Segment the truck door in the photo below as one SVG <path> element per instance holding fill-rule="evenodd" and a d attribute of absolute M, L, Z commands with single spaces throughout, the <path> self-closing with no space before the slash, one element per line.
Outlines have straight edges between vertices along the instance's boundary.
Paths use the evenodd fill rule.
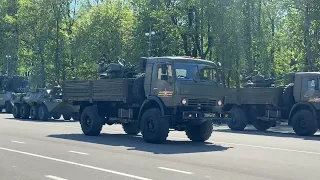
<path fill-rule="evenodd" d="M 155 64 L 154 65 L 152 79 L 151 91 L 152 91 L 151 95 L 156 96 L 162 99 L 166 106 L 173 106 L 174 98 L 173 99 L 174 91 L 174 87 L 173 68 L 171 64 L 163 63 L 157 63 Z"/>
<path fill-rule="evenodd" d="M 320 78 L 318 77 L 305 77 L 303 81 L 302 86 L 301 92 L 302 100 L 307 101 L 311 103 L 318 108 L 320 108 Z"/>

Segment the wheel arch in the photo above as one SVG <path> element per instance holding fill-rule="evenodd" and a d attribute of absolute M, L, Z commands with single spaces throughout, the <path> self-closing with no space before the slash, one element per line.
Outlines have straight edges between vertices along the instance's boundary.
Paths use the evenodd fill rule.
<path fill-rule="evenodd" d="M 307 102 L 301 102 L 296 104 L 295 104 L 290 111 L 289 116 L 289 125 L 291 125 L 292 121 L 292 116 L 293 118 L 294 114 L 300 110 L 308 110 L 312 112 L 315 117 L 316 115 L 316 111 L 315 107 L 311 104 Z"/>
<path fill-rule="evenodd" d="M 165 114 L 165 106 L 161 99 L 157 97 L 151 96 L 152 97 L 148 97 L 143 103 L 140 109 L 138 116 L 138 118 L 139 122 L 142 116 L 145 111 L 152 108 L 156 108 L 160 109 L 162 115 L 164 116 Z"/>

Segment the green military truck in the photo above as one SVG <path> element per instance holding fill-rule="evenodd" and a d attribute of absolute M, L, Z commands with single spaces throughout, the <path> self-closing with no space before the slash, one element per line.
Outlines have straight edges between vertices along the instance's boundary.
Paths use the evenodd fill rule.
<path fill-rule="evenodd" d="M 229 129 L 242 131 L 248 124 L 252 124 L 258 130 L 264 131 L 275 125 L 277 120 L 284 120 L 288 121 L 288 124 L 292 126 L 294 131 L 297 135 L 306 136 L 314 135 L 320 127 L 319 117 L 320 107 L 320 72 L 294 72 L 288 74 L 286 80 L 287 86 L 281 87 L 259 87 L 243 88 L 227 89 L 224 110 L 225 111 L 230 113 L 231 118 L 228 122 Z"/>
<path fill-rule="evenodd" d="M 110 64 L 99 80 L 83 81 L 66 81 L 63 87 L 63 100 L 76 105 L 80 105 L 80 122 L 83 133 L 90 136 L 96 136 L 100 134 L 103 125 L 107 124 L 110 125 L 117 123 L 122 124 L 124 131 L 128 134 L 135 135 L 141 132 L 144 140 L 150 143 L 165 143 L 170 129 L 180 131 L 185 131 L 189 139 L 200 142 L 208 140 L 211 135 L 213 128 L 213 119 L 220 119 L 224 99 L 223 95 L 223 88 L 219 81 L 218 67 L 215 63 L 208 61 L 183 57 L 151 57 L 149 58 L 142 58 L 139 68 L 134 72 L 130 71 L 120 64 Z M 215 95 L 211 94 L 214 90 Z"/>
<path fill-rule="evenodd" d="M 14 105 L 13 108 L 12 113 L 15 118 L 29 119 L 46 121 L 51 118 L 56 119 L 60 119 L 61 114 L 65 120 L 69 120 L 73 117 L 73 120 L 78 120 L 78 116 L 79 106 L 73 106 L 67 103 L 62 102 L 61 96 L 62 96 L 61 88 L 57 87 L 59 88 L 53 89 L 36 89 L 31 91 L 27 93 L 22 93 L 15 96 L 13 100 Z"/>

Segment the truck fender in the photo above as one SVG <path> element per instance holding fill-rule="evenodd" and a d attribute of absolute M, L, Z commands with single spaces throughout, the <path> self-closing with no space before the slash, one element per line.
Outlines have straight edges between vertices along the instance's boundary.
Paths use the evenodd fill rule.
<path fill-rule="evenodd" d="M 294 104 L 290 111 L 289 116 L 289 125 L 291 124 L 291 120 L 295 113 L 300 109 L 309 110 L 316 116 L 316 112 L 315 107 L 311 104 L 307 102 L 302 102 Z"/>
<path fill-rule="evenodd" d="M 141 118 L 143 114 L 146 109 L 153 108 L 157 107 L 158 108 L 161 110 L 162 115 L 165 115 L 165 106 L 161 99 L 157 97 L 153 96 L 151 96 L 147 98 L 143 103 L 139 111 L 138 120 L 140 121 Z"/>

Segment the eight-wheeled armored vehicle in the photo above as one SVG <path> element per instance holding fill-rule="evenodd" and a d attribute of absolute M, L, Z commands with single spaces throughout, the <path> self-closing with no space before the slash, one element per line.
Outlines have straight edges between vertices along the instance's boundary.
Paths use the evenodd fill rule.
<path fill-rule="evenodd" d="M 64 102 L 62 102 L 61 95 L 61 88 L 56 88 L 55 90 L 47 89 L 37 89 L 24 94 L 20 94 L 14 98 L 13 117 L 18 118 L 26 119 L 30 118 L 34 120 L 41 120 L 45 121 L 51 118 L 60 119 L 61 114 L 65 120 L 70 120 L 72 117 L 74 120 L 78 120 L 78 116 L 79 106 L 74 106 Z"/>

